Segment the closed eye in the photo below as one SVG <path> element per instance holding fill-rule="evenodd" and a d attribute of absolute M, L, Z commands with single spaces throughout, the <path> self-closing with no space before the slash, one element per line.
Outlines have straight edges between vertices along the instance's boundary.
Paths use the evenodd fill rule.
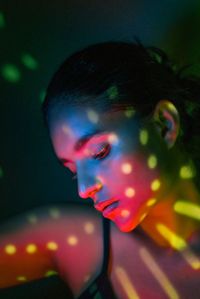
<path fill-rule="evenodd" d="M 99 151 L 99 153 L 98 151 L 95 155 L 94 153 L 93 156 L 94 159 L 98 159 L 98 160 L 106 158 L 110 152 L 111 148 L 110 144 L 104 144 Z"/>

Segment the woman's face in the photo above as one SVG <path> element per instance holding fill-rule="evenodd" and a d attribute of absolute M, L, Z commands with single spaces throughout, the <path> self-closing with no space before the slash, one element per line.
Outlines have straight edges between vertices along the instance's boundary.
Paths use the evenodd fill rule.
<path fill-rule="evenodd" d="M 50 135 L 56 155 L 66 168 L 77 175 L 78 191 L 81 198 L 93 198 L 94 206 L 105 217 L 110 219 L 118 226 L 121 231 L 131 231 L 148 213 L 152 206 L 156 201 L 156 197 L 161 185 L 159 178 L 159 168 L 156 153 L 150 149 L 149 144 L 151 134 L 148 129 L 143 127 L 137 117 L 128 115 L 122 111 L 108 114 L 99 114 L 91 108 L 59 108 L 51 114 L 49 122 Z"/>

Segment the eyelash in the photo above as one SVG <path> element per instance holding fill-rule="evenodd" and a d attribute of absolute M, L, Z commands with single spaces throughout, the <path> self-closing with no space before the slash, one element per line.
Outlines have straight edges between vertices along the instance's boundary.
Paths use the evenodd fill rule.
<path fill-rule="evenodd" d="M 110 144 L 107 144 L 103 146 L 97 154 L 93 155 L 93 158 L 96 159 L 100 160 L 106 158 L 110 152 L 111 149 Z M 77 173 L 72 177 L 72 181 L 73 180 L 77 179 Z"/>

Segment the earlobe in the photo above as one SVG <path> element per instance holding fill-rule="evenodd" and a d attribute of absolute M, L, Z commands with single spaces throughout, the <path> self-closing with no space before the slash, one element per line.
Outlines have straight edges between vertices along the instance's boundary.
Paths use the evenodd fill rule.
<path fill-rule="evenodd" d="M 175 143 L 179 133 L 180 127 L 180 120 L 178 111 L 174 105 L 173 103 L 168 100 L 163 100 L 159 101 L 155 108 L 153 116 L 153 120 L 159 133 L 166 143 L 169 149 L 170 148 L 175 144 Z"/>

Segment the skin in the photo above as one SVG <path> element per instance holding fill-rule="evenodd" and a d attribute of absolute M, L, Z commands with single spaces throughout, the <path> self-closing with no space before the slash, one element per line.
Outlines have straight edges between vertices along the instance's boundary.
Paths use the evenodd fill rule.
<path fill-rule="evenodd" d="M 179 125 L 175 107 L 164 101 L 155 108 L 155 120 L 162 110 L 163 117 L 168 121 L 170 129 L 166 133 L 165 138 L 161 137 L 159 130 L 152 126 L 150 121 L 145 123 L 136 115 L 128 118 L 123 111 L 104 114 L 94 110 L 89 107 L 79 108 L 74 107 L 65 109 L 57 107 L 55 111 L 51 111 L 49 119 L 50 136 L 56 156 L 64 165 L 77 175 L 77 179 L 79 196 L 85 199 L 92 198 L 96 209 L 106 217 L 113 221 L 122 232 L 131 232 L 140 222 L 149 235 L 161 245 L 167 245 L 162 236 L 155 229 L 156 224 L 159 220 L 159 216 L 167 226 L 175 231 L 179 231 L 183 220 L 173 212 L 173 205 L 181 189 L 185 196 L 188 192 L 186 186 L 177 176 L 179 167 L 183 160 L 179 159 L 176 152 L 169 150 L 175 142 L 178 133 Z M 75 146 L 84 135 L 97 130 L 99 132 L 77 152 Z M 139 136 L 142 130 L 148 131 L 148 144 L 142 144 Z M 183 233 L 184 238 L 188 238 L 194 230 L 194 226 L 190 218 L 189 230 Z M 114 202 L 116 203 L 103 211 L 98 204 Z M 157 160 L 153 168 L 148 165 L 149 158 L 153 156 Z M 193 200 L 197 197 L 194 186 L 189 183 L 189 188 L 193 190 Z M 162 213 L 168 209 L 168 214 Z M 156 187 L 151 187 L 154 182 Z"/>
<path fill-rule="evenodd" d="M 136 113 L 130 117 L 124 111 L 112 112 L 105 114 L 90 107 L 78 107 L 63 109 L 58 106 L 49 112 L 48 118 L 50 135 L 55 153 L 65 167 L 77 175 L 77 181 L 79 194 L 83 199 L 92 198 L 97 211 L 93 210 L 89 205 L 68 205 L 64 208 L 49 208 L 23 216 L 22 220 L 14 221 L 1 229 L 0 240 L 0 289 L 51 275 L 59 274 L 70 288 L 76 298 L 97 276 L 102 265 L 103 239 L 101 208 L 98 204 L 110 203 L 108 199 L 113 199 L 117 202 L 103 211 L 103 216 L 112 220 L 110 239 L 111 243 L 111 249 L 109 277 L 117 298 L 126 299 L 133 298 L 134 288 L 139 295 L 134 298 L 191 298 L 191 290 L 199 299 L 199 271 L 200 267 L 199 216 L 195 216 L 195 212 L 187 214 L 191 207 L 199 211 L 199 193 L 193 181 L 194 173 L 181 177 L 179 170 L 189 162 L 182 149 L 179 151 L 176 141 L 179 131 L 179 119 L 177 109 L 167 101 L 161 101 L 156 107 L 151 119 L 142 120 Z M 79 141 L 87 133 L 93 131 L 97 132 L 87 144 Z M 177 203 L 185 205 L 181 212 L 176 210 Z M 155 179 L 157 183 L 152 190 L 151 186 Z M 145 232 L 135 229 L 139 225 Z M 127 187 L 131 188 L 126 194 Z"/>

